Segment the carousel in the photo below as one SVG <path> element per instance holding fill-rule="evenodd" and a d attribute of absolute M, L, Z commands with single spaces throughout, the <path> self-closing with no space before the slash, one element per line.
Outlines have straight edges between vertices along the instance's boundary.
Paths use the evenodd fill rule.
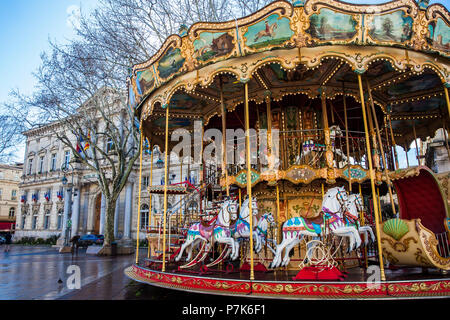
<path fill-rule="evenodd" d="M 139 119 L 142 137 L 141 158 L 147 148 L 152 154 L 151 177 L 153 173 L 153 151 L 157 146 L 164 154 L 164 182 L 148 186 L 148 194 L 163 196 L 164 206 L 148 230 L 143 230 L 138 216 L 137 232 L 144 232 L 149 244 L 148 253 L 139 255 L 138 240 L 135 263 L 124 271 L 127 276 L 137 281 L 160 287 L 199 293 L 280 299 L 401 298 L 450 296 L 450 216 L 448 210 L 448 177 L 440 177 L 430 169 L 425 141 L 442 127 L 445 138 L 444 147 L 450 159 L 447 131 L 450 111 L 450 13 L 442 4 L 428 5 L 428 1 L 399 0 L 377 5 L 358 5 L 332 0 L 308 0 L 304 1 L 277 1 L 246 17 L 222 23 L 197 23 L 171 36 L 151 59 L 133 67 L 129 79 L 129 105 Z M 198 182 L 189 176 L 177 183 L 169 183 L 170 152 L 201 167 Z M 175 195 L 179 201 L 169 207 L 168 195 Z M 406 153 L 415 148 L 415 162 Z"/>

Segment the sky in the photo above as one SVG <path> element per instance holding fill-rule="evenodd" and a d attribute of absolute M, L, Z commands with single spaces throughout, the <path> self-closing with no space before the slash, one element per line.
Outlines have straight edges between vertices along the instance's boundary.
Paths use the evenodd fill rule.
<path fill-rule="evenodd" d="M 98 0 L 0 0 L 0 41 L 1 45 L 0 56 L 0 103 L 7 101 L 9 92 L 13 89 L 18 89 L 25 94 L 31 94 L 36 83 L 32 73 L 40 66 L 40 53 L 49 50 L 48 40 L 51 39 L 61 43 L 75 37 L 73 25 L 76 25 L 80 8 L 83 13 L 88 13 L 96 7 Z M 358 4 L 364 3 L 373 4 L 387 2 L 384 0 L 346 0 L 346 2 Z M 444 4 L 448 9 L 450 0 L 430 0 L 430 4 L 438 2 Z M 23 161 L 23 147 L 18 153 L 16 161 Z"/>
<path fill-rule="evenodd" d="M 25 93 L 31 93 L 35 83 L 32 74 L 38 67 L 40 63 L 40 54 L 49 49 L 48 40 L 50 39 L 62 42 L 75 36 L 74 30 L 71 23 L 76 23 L 78 10 L 92 10 L 96 4 L 96 0 L 0 0 L 0 42 L 3 48 L 0 52 L 0 101 L 8 100 L 8 93 L 14 88 L 18 88 Z"/>
<path fill-rule="evenodd" d="M 80 8 L 82 12 L 88 12 L 96 7 L 96 0 L 0 0 L 0 41 L 1 45 L 0 56 L 0 104 L 9 100 L 9 92 L 14 89 L 18 89 L 25 94 L 31 94 L 36 83 L 32 74 L 39 66 L 41 53 L 49 50 L 49 39 L 62 43 L 76 36 L 73 26 L 77 24 Z M 24 146 L 21 146 L 18 151 L 16 157 L 13 161 L 23 161 Z"/>

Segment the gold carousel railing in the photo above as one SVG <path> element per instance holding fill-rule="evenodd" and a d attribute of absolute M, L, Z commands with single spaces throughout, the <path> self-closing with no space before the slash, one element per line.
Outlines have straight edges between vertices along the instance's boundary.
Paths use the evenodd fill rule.
<path fill-rule="evenodd" d="M 369 178 L 369 166 L 366 151 L 366 140 L 363 132 L 357 131 L 348 131 L 330 128 L 328 132 L 322 129 L 308 130 L 299 130 L 279 131 L 279 143 L 273 143 L 272 148 L 267 148 L 259 141 L 258 145 L 253 147 L 251 168 L 255 175 L 252 179 L 261 176 L 262 172 L 273 171 L 286 174 L 275 174 L 278 178 L 286 176 L 295 169 L 306 168 L 311 171 L 310 175 L 314 175 L 307 179 L 297 179 L 293 176 L 291 180 L 307 181 L 324 177 L 324 169 L 330 169 L 336 171 L 336 177 L 351 178 L 362 181 L 362 178 Z M 228 185 L 235 183 L 245 185 L 245 176 L 246 164 L 240 162 L 226 165 L 228 177 Z M 383 164 L 381 152 L 374 135 L 370 147 L 375 170 L 381 172 L 385 169 Z M 383 152 L 386 159 L 386 166 L 388 171 L 395 171 L 395 163 L 393 150 L 386 139 L 382 139 L 383 143 Z M 243 145 L 235 144 L 235 150 L 242 150 Z M 225 184 L 223 171 L 221 185 Z M 238 154 L 234 159 L 239 159 Z"/>

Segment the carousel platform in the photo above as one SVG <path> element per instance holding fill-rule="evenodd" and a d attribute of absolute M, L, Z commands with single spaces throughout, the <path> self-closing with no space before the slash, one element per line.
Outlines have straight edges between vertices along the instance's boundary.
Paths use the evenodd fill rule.
<path fill-rule="evenodd" d="M 192 272 L 178 271 L 176 266 L 169 265 L 165 272 L 137 265 L 133 265 L 125 270 L 125 274 L 135 281 L 169 289 L 208 294 L 231 296 L 242 296 L 252 298 L 285 299 L 323 299 L 327 300 L 346 299 L 401 299 L 450 297 L 450 273 L 445 274 L 435 269 L 409 268 L 385 269 L 386 281 L 377 283 L 371 280 L 371 274 L 366 273 L 362 268 L 349 268 L 344 281 L 291 281 L 297 273 L 296 271 L 283 271 L 255 272 L 255 280 L 251 281 L 247 272 L 224 273 L 220 271 L 209 271 L 202 274 Z"/>

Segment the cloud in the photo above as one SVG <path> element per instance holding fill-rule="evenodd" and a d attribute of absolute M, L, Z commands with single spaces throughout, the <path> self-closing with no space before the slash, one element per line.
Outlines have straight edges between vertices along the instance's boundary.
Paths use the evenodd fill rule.
<path fill-rule="evenodd" d="M 67 18 L 67 25 L 71 28 L 77 29 L 80 28 L 81 11 L 80 10 L 79 6 L 75 5 L 70 5 L 67 9 L 66 11 L 68 15 Z"/>

